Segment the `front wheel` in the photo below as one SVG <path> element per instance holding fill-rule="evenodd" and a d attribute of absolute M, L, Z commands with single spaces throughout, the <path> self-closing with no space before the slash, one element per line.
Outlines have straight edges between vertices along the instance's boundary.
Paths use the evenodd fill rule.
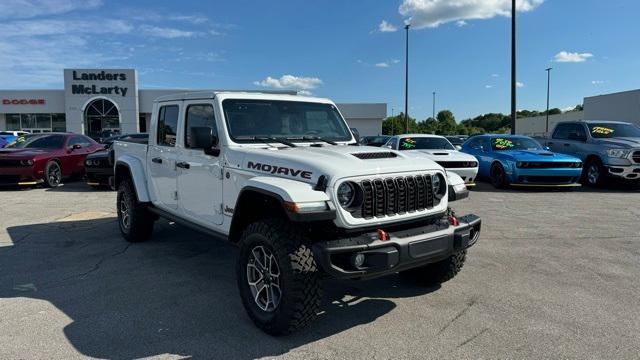
<path fill-rule="evenodd" d="M 308 324 L 316 317 L 321 305 L 322 294 L 320 272 L 306 238 L 301 231 L 284 220 L 276 219 L 267 219 L 250 224 L 243 233 L 240 245 L 240 252 L 236 268 L 238 286 L 242 302 L 248 314 L 254 323 L 265 332 L 272 335 L 280 335 L 290 333 Z"/>
<path fill-rule="evenodd" d="M 400 272 L 401 276 L 421 285 L 432 286 L 441 284 L 454 278 L 461 270 L 466 259 L 466 250 L 458 251 L 448 258 L 439 262 Z"/>
<path fill-rule="evenodd" d="M 44 178 L 44 185 L 49 188 L 54 188 L 59 186 L 62 180 L 62 173 L 60 165 L 58 162 L 52 160 L 47 163 L 45 167 Z"/>
<path fill-rule="evenodd" d="M 502 189 L 506 187 L 507 182 L 506 178 L 506 174 L 503 167 L 500 163 L 494 163 L 491 168 L 490 177 L 491 182 L 493 186 L 497 189 Z"/>
<path fill-rule="evenodd" d="M 604 183 L 605 175 L 606 174 L 605 169 L 600 160 L 596 159 L 590 159 L 584 168 L 582 176 L 582 180 L 583 184 L 594 187 L 600 186 Z"/>

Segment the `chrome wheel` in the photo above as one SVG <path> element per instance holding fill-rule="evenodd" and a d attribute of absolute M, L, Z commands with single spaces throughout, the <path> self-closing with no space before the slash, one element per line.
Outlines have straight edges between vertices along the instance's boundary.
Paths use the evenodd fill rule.
<path fill-rule="evenodd" d="M 57 163 L 53 162 L 52 162 L 49 168 L 47 175 L 48 183 L 53 186 L 54 186 L 58 185 L 61 181 L 62 176 L 61 175 L 61 171 L 60 167 Z"/>
<path fill-rule="evenodd" d="M 262 311 L 270 312 L 274 311 L 279 305 L 282 295 L 280 284 L 280 271 L 277 260 L 271 251 L 262 246 L 257 246 L 250 250 L 249 259 L 246 269 L 247 275 L 247 281 L 255 302 Z"/>
<path fill-rule="evenodd" d="M 587 174 L 587 178 L 589 183 L 593 185 L 597 184 L 599 180 L 600 174 L 600 172 L 597 164 L 591 164 L 588 169 Z"/>
<path fill-rule="evenodd" d="M 122 193 L 121 199 L 119 203 L 119 207 L 118 211 L 121 225 L 125 231 L 129 231 L 131 224 L 131 208 L 129 203 L 130 201 L 128 194 Z"/>

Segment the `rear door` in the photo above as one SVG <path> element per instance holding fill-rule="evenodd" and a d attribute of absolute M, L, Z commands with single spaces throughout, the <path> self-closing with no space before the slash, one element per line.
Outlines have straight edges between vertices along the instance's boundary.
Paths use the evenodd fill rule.
<path fill-rule="evenodd" d="M 155 139 L 149 141 L 147 160 L 147 166 L 152 184 L 152 191 L 155 196 L 157 206 L 170 210 L 177 210 L 177 173 L 176 169 L 177 153 L 176 145 L 178 140 L 178 122 L 180 110 L 182 102 L 174 101 L 174 102 L 159 103 L 155 133 Z"/>
<path fill-rule="evenodd" d="M 194 149 L 191 137 L 191 127 L 211 127 L 217 135 L 216 118 L 213 103 L 197 101 L 184 101 L 184 134 L 181 141 L 180 153 L 178 159 L 178 187 L 179 207 L 185 217 L 204 226 L 215 224 L 222 224 L 223 220 L 222 205 L 222 166 L 220 157 L 205 154 L 203 149 Z"/>
<path fill-rule="evenodd" d="M 570 145 L 568 138 L 569 138 L 569 132 L 573 124 L 567 124 L 558 124 L 553 132 L 552 139 L 547 142 L 547 146 L 554 152 L 563 153 L 568 153 Z"/>

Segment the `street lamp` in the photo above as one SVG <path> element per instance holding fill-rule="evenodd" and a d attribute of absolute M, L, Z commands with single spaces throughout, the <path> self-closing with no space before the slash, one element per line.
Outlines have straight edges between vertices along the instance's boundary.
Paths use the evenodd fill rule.
<path fill-rule="evenodd" d="M 547 136 L 549 132 L 549 109 L 550 89 L 550 75 L 552 68 L 550 67 L 546 69 L 546 70 L 548 74 L 547 91 L 547 98 L 546 115 L 546 119 L 545 136 Z"/>
<path fill-rule="evenodd" d="M 511 60 L 511 134 L 515 134 L 516 128 L 516 89 L 517 85 L 516 74 L 516 0 L 512 0 L 512 29 Z"/>
<path fill-rule="evenodd" d="M 405 24 L 406 36 L 405 59 L 405 110 L 404 114 L 405 118 L 406 133 L 409 133 L 408 124 L 408 88 L 409 74 L 408 76 L 409 68 L 409 58 L 408 60 L 409 52 L 409 32 L 410 24 Z"/>

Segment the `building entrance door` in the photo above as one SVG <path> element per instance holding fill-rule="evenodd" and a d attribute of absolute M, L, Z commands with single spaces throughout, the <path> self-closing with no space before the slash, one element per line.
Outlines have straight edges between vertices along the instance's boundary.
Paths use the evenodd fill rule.
<path fill-rule="evenodd" d="M 85 134 L 95 139 L 101 139 L 107 133 L 111 134 L 120 133 L 120 118 L 118 109 L 114 103 L 106 99 L 96 99 L 87 105 L 85 112 Z"/>

